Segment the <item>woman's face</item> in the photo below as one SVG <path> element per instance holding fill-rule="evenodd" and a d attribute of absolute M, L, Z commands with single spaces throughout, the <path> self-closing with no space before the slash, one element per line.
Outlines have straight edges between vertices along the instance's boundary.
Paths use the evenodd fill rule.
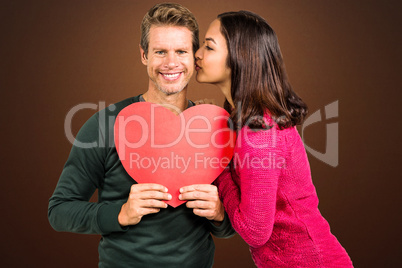
<path fill-rule="evenodd" d="M 207 31 L 203 45 L 200 48 L 195 54 L 196 60 L 196 72 L 197 70 L 196 80 L 201 83 L 208 83 L 215 84 L 220 87 L 227 99 L 230 95 L 231 79 L 231 70 L 227 66 L 226 61 L 227 63 L 228 51 L 226 41 L 220 30 L 221 22 L 216 18 L 210 25 Z"/>

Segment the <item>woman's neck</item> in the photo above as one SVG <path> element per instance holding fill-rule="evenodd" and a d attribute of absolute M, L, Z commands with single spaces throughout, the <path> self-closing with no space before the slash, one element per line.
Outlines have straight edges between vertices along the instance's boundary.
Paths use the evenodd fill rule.
<path fill-rule="evenodd" d="M 226 83 L 222 84 L 217 84 L 217 86 L 218 86 L 225 97 L 226 99 L 232 107 L 233 108 L 235 107 L 231 94 L 231 83 L 230 81 L 226 81 Z"/>

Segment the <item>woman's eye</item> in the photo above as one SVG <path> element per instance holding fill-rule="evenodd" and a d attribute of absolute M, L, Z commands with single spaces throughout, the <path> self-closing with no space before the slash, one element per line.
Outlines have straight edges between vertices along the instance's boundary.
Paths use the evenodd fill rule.
<path fill-rule="evenodd" d="M 209 50 L 213 50 L 211 47 L 207 46 L 206 45 L 206 49 Z"/>

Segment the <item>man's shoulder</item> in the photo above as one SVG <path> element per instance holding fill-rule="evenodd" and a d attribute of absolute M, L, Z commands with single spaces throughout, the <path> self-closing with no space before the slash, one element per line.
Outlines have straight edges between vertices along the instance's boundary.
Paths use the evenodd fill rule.
<path fill-rule="evenodd" d="M 88 139 L 92 140 L 98 137 L 101 132 L 104 140 L 103 142 L 109 142 L 110 138 L 109 137 L 113 136 L 113 132 L 115 119 L 122 109 L 134 103 L 139 101 L 139 96 L 134 96 L 136 97 L 131 97 L 110 105 L 107 107 L 97 112 L 87 120 L 85 124 L 81 128 L 79 134 L 81 137 L 81 139 Z"/>
<path fill-rule="evenodd" d="M 139 102 L 139 99 L 140 95 L 137 96 L 128 98 L 113 104 L 112 104 L 105 108 L 97 112 L 91 116 L 84 126 L 86 126 L 86 128 L 90 129 L 90 132 L 94 128 L 101 128 L 106 129 L 110 127 L 113 127 L 114 123 L 114 120 L 120 112 L 122 110 L 126 107 L 134 103 Z"/>
<path fill-rule="evenodd" d="M 126 107 L 132 104 L 140 101 L 140 95 L 137 96 L 128 98 L 113 104 L 112 104 L 105 109 L 106 113 L 110 116 L 114 115 L 117 116 L 120 111 Z"/>

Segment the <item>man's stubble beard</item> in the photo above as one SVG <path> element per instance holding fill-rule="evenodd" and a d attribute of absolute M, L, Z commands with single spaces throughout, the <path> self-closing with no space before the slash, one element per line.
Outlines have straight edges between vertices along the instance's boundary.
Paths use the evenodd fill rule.
<path fill-rule="evenodd" d="M 170 91 L 166 90 L 162 87 L 156 84 L 157 89 L 161 92 L 168 96 L 180 93 L 181 92 L 188 86 L 188 82 L 187 84 L 183 86 L 183 87 L 178 90 Z"/>

